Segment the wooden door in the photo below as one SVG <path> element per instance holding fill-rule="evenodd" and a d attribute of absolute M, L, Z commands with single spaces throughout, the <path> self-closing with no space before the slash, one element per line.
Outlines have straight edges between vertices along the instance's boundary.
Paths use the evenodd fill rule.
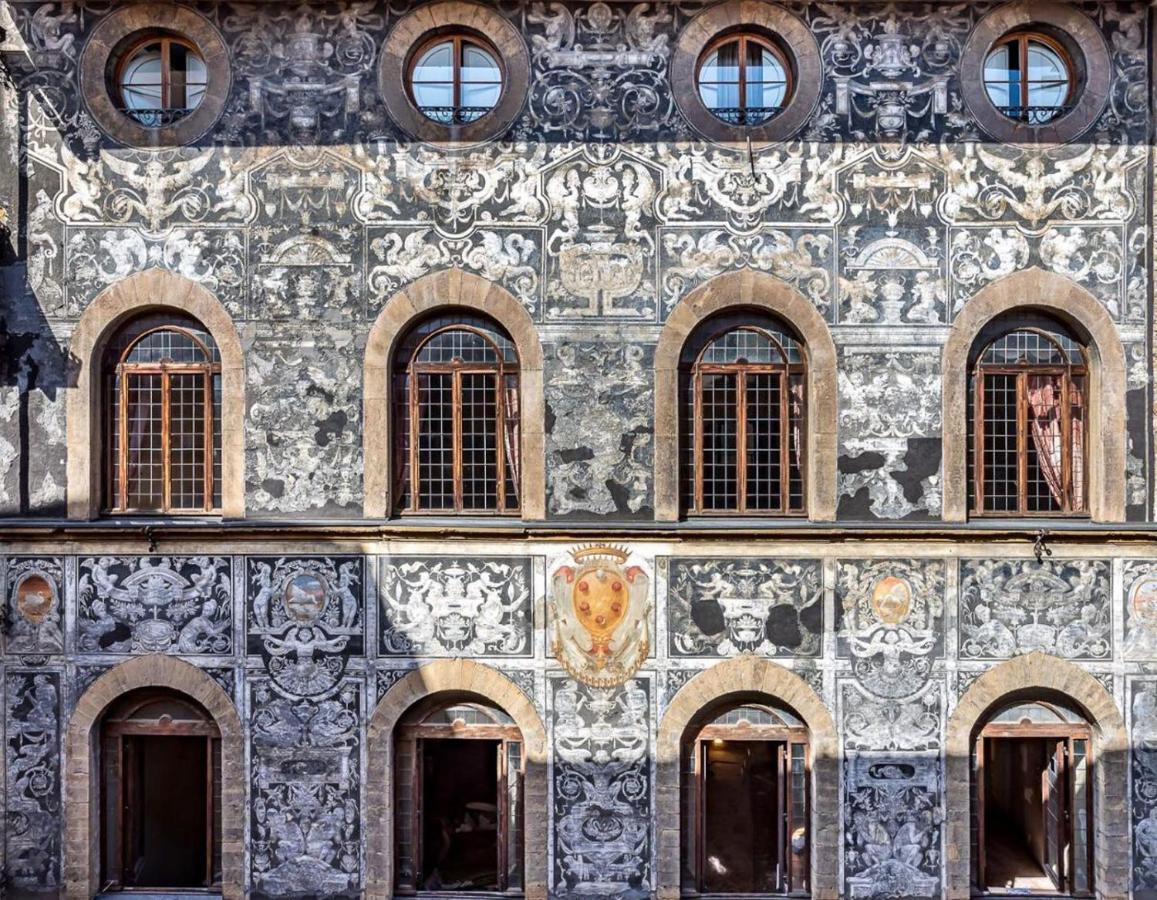
<path fill-rule="evenodd" d="M 790 841 L 791 837 L 790 795 L 789 790 L 790 782 L 789 759 L 786 744 L 780 744 L 776 746 L 778 782 L 776 786 L 779 815 L 777 826 L 776 880 L 775 890 L 782 892 L 789 890 Z"/>
<path fill-rule="evenodd" d="M 1044 776 L 1043 794 L 1045 827 L 1045 852 L 1044 869 L 1057 891 L 1062 891 L 1065 877 L 1065 859 L 1068 842 L 1066 838 L 1068 811 L 1065 771 L 1067 739 L 1049 743 L 1050 756 Z"/>

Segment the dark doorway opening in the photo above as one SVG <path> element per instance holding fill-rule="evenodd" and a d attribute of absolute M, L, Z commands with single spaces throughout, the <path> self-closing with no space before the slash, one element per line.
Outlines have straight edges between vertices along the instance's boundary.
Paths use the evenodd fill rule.
<path fill-rule="evenodd" d="M 708 893 L 765 893 L 775 891 L 778 878 L 780 807 L 779 761 L 786 745 L 767 741 L 731 741 L 717 740 L 704 744 L 704 891 Z"/>
<path fill-rule="evenodd" d="M 171 691 L 144 689 L 127 694 L 106 712 L 101 724 L 100 761 L 100 790 L 103 886 L 105 890 L 204 891 L 215 889 L 221 882 L 221 742 L 217 726 L 205 710 L 189 698 Z"/>
<path fill-rule="evenodd" d="M 500 741 L 436 739 L 423 742 L 423 862 L 422 883 L 425 890 L 499 890 L 498 859 L 499 855 L 497 771 Z"/>
<path fill-rule="evenodd" d="M 746 703 L 725 710 L 690 732 L 683 749 L 682 796 L 682 888 L 684 895 L 800 894 L 806 892 L 809 863 L 809 758 L 806 725 L 790 710 L 759 703 Z"/>
<path fill-rule="evenodd" d="M 206 805 L 203 799 L 208 791 L 206 741 L 197 738 L 133 736 L 125 739 L 125 886 L 204 887 L 206 867 Z"/>
<path fill-rule="evenodd" d="M 1076 712 L 1054 703 L 1021 703 L 1001 711 L 983 727 L 976 744 L 974 795 L 977 803 L 976 853 L 978 890 L 992 894 L 1047 894 L 1087 895 L 1091 893 L 1092 853 L 1091 829 L 1092 790 L 1089 728 Z"/>

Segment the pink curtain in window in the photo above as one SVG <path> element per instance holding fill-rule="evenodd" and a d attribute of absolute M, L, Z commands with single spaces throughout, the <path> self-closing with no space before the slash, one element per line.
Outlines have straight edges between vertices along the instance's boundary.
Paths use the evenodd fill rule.
<path fill-rule="evenodd" d="M 518 495 L 521 489 L 520 419 L 519 384 L 517 376 L 506 376 L 503 388 L 504 418 L 504 448 L 507 465 L 516 493 L 515 497 L 507 497 L 507 507 L 520 506 Z M 500 473 L 500 477 L 504 477 L 506 473 Z"/>
<path fill-rule="evenodd" d="M 795 466 L 802 472 L 803 467 L 802 462 L 803 453 L 802 442 L 802 424 L 804 417 L 804 384 L 802 378 L 792 380 L 789 385 L 791 425 L 791 440 Z"/>
<path fill-rule="evenodd" d="M 1056 503 L 1063 508 L 1062 435 L 1061 413 L 1062 409 L 1062 392 L 1061 375 L 1030 375 L 1027 380 L 1027 398 L 1031 417 L 1030 428 L 1042 474 Z M 1083 510 L 1083 415 L 1079 391 L 1071 389 L 1072 418 L 1071 450 L 1073 511 Z"/>

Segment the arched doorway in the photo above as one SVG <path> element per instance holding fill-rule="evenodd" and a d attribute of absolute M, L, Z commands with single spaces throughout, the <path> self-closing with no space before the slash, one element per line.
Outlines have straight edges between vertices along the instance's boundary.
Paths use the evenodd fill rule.
<path fill-rule="evenodd" d="M 169 688 L 143 688 L 125 694 L 106 710 L 99 724 L 100 806 L 102 846 L 101 884 L 104 890 L 172 890 L 211 889 L 221 885 L 221 734 L 210 713 L 194 700 Z"/>
<path fill-rule="evenodd" d="M 512 718 L 498 706 L 484 700 L 449 698 L 442 695 L 417 704 L 400 722 L 395 737 L 394 822 L 396 893 L 482 891 L 521 894 L 523 886 L 523 802 L 524 758 L 522 733 Z"/>
<path fill-rule="evenodd" d="M 728 894 L 785 894 L 807 892 L 809 870 L 809 746 L 807 725 L 792 711 L 764 700 L 728 703 L 689 728 L 682 748 L 681 800 L 682 892 L 685 896 Z"/>
<path fill-rule="evenodd" d="M 1062 697 L 1011 700 L 994 710 L 978 729 L 973 746 L 972 783 L 974 886 L 981 893 L 1048 893 L 1087 897 L 1093 889 L 1093 766 L 1092 729 L 1083 714 Z"/>

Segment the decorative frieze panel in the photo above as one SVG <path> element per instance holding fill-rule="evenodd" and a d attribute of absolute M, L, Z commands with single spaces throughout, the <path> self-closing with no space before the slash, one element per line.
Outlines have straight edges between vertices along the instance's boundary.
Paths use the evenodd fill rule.
<path fill-rule="evenodd" d="M 1125 631 L 1123 653 L 1127 660 L 1157 660 L 1157 563 L 1139 561 L 1124 561 L 1122 572 L 1122 587 L 1124 602 Z"/>
<path fill-rule="evenodd" d="M 362 732 L 360 720 L 362 686 L 357 682 L 344 680 L 329 699 L 297 700 L 284 697 L 264 678 L 251 678 L 250 866 L 254 895 L 261 897 L 300 896 L 357 897 L 361 886 L 362 850 L 360 797 Z"/>
<path fill-rule="evenodd" d="M 552 883 L 556 894 L 607 894 L 648 893 L 652 888 L 652 802 L 650 749 L 651 680 L 639 677 L 613 688 L 590 687 L 570 679 L 554 677 L 549 680 L 552 745 L 554 756 L 552 791 L 554 834 Z"/>
<path fill-rule="evenodd" d="M 64 651 L 63 623 L 64 611 L 64 561 L 60 558 L 31 558 L 15 557 L 7 560 L 5 590 L 7 605 L 5 637 L 3 647 L 7 654 L 57 654 Z"/>
<path fill-rule="evenodd" d="M 1002 659 L 1036 650 L 1070 659 L 1095 660 L 1108 659 L 1112 652 L 1109 578 L 1110 568 L 1106 562 L 1093 560 L 1049 561 L 988 560 L 962 560 L 960 569 L 959 652 L 961 659 Z"/>
<path fill-rule="evenodd" d="M 363 561 L 361 557 L 303 558 L 249 558 L 247 562 L 248 617 L 247 652 L 260 655 L 273 683 L 289 697 L 328 697 L 338 689 L 349 658 L 363 653 Z"/>
<path fill-rule="evenodd" d="M 533 611 L 532 566 L 530 558 L 488 558 L 386 557 L 380 561 L 379 593 L 379 655 L 404 657 L 483 656 L 529 656 L 533 649 Z"/>
<path fill-rule="evenodd" d="M 889 560 L 853 560 L 837 562 L 836 598 L 838 650 L 841 657 L 850 658 L 853 670 L 860 684 L 879 697 L 898 698 L 913 694 L 927 682 L 932 670 L 932 661 L 943 653 L 943 623 L 946 580 L 945 563 L 938 561 Z"/>
<path fill-rule="evenodd" d="M 233 653 L 233 563 L 229 557 L 123 557 L 105 556 L 80 558 L 78 565 L 78 585 L 75 632 L 76 650 L 83 653 L 140 653 L 159 652 L 224 655 Z"/>
<path fill-rule="evenodd" d="M 678 559 L 669 559 L 667 581 L 668 651 L 672 657 L 727 657 L 747 652 L 766 656 L 814 656 L 820 653 L 822 638 L 822 564 L 815 560 L 777 560 L 753 558 Z"/>
<path fill-rule="evenodd" d="M 915 694 L 902 700 L 879 699 L 850 680 L 841 684 L 841 701 L 844 747 L 850 751 L 919 752 L 937 750 L 942 746 L 941 732 L 943 719 L 944 691 L 940 683 L 934 682 L 927 684 Z"/>
<path fill-rule="evenodd" d="M 4 718 L 6 759 L 4 849 L 3 880 L 10 891 L 24 893 L 52 892 L 61 885 L 61 744 L 62 697 L 60 672 L 45 670 L 9 670 L 5 675 Z"/>
<path fill-rule="evenodd" d="M 1131 815 L 1133 823 L 1133 873 L 1132 882 L 1136 897 L 1149 897 L 1157 895 L 1157 682 L 1147 678 L 1132 681 L 1130 700 L 1131 713 L 1132 775 Z"/>

